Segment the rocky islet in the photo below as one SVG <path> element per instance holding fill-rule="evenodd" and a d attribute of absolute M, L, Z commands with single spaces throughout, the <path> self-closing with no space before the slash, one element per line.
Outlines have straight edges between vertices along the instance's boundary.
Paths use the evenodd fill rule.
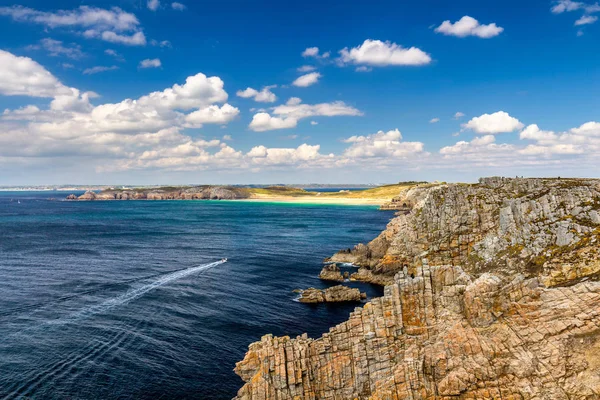
<path fill-rule="evenodd" d="M 361 293 L 359 289 L 347 287 L 342 285 L 337 285 L 323 290 L 314 288 L 310 288 L 303 290 L 298 290 L 300 296 L 298 300 L 302 303 L 327 303 L 350 302 L 359 302 L 367 298 L 366 293 Z"/>

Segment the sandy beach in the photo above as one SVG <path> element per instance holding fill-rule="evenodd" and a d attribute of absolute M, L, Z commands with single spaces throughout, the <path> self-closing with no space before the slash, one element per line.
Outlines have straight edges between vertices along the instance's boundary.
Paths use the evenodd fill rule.
<path fill-rule="evenodd" d="M 367 205 L 380 206 L 391 199 L 380 199 L 358 198 L 342 198 L 328 197 L 310 196 L 296 197 L 276 196 L 270 197 L 264 196 L 266 197 L 257 197 L 246 199 L 233 200 L 233 201 L 256 202 L 278 202 L 285 203 L 308 204 L 321 204 L 346 205 L 350 206 L 355 205 Z"/>

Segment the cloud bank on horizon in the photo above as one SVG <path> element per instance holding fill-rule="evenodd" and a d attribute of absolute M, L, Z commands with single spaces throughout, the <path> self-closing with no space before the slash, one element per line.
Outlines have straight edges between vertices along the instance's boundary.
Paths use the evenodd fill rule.
<path fill-rule="evenodd" d="M 362 180 L 383 181 L 378 176 L 396 176 L 453 177 L 449 171 L 479 175 L 508 171 L 542 175 L 562 171 L 589 176 L 590 169 L 600 167 L 600 122 L 590 117 L 599 104 L 583 100 L 576 107 L 584 119 L 566 118 L 527 109 L 527 100 L 518 100 L 522 91 L 516 87 L 512 96 L 481 92 L 493 79 L 477 80 L 480 55 L 470 49 L 501 45 L 511 33 L 508 17 L 498 21 L 466 15 L 438 20 L 429 27 L 415 24 L 412 30 L 423 29 L 406 40 L 369 37 L 332 46 L 329 40 L 297 40 L 298 48 L 280 56 L 275 49 L 264 49 L 267 58 L 252 58 L 256 64 L 277 72 L 263 75 L 259 70 L 245 71 L 246 65 L 220 62 L 219 55 L 231 57 L 220 41 L 208 41 L 201 55 L 184 51 L 178 56 L 178 46 L 188 47 L 187 39 L 172 40 L 173 31 L 163 30 L 163 19 L 185 17 L 196 5 L 149 0 L 143 9 L 91 6 L 52 10 L 17 5 L 0 7 L 0 17 L 12 21 L 5 29 L 32 31 L 41 37 L 26 43 L 11 42 L 0 54 L 0 153 L 0 185 L 44 181 L 60 183 L 75 179 L 101 182 L 103 177 L 130 182 L 147 179 L 203 180 L 206 176 L 227 182 L 256 176 L 255 182 L 289 174 L 295 182 L 338 179 L 349 174 Z M 538 10 L 547 17 L 572 14 L 573 40 L 584 40 L 597 20 L 598 4 L 560 0 Z M 472 80 L 448 66 L 448 76 L 435 71 L 454 60 L 446 58 L 450 50 L 471 67 Z M 441 88 L 449 78 L 461 80 L 462 85 L 441 103 L 436 85 L 426 86 L 434 78 Z M 523 80 L 523 75 L 498 72 L 502 79 Z M 571 79 L 589 79 L 587 70 Z M 256 51 L 275 44 L 255 43 Z M 412 87 L 408 75 L 424 86 Z M 157 20 L 147 28 L 141 22 L 145 20 Z M 417 100 L 428 95 L 436 101 Z M 81 165 L 76 174 L 69 167 Z M 547 79 L 541 74 L 528 79 Z M 547 95 L 542 87 L 539 96 Z"/>

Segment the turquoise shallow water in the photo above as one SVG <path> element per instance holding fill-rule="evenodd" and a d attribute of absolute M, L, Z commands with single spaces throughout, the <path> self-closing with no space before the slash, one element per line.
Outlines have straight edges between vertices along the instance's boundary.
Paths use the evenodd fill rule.
<path fill-rule="evenodd" d="M 393 214 L 377 211 L 375 207 L 332 206 L 208 201 L 67 202 L 47 199 L 65 197 L 64 193 L 0 192 L 0 338 L 0 398 L 81 399 L 231 399 L 243 382 L 232 372 L 235 362 L 242 359 L 248 345 L 266 333 L 317 336 L 345 319 L 356 305 L 330 305 L 308 306 L 294 301 L 293 288 L 328 287 L 316 278 L 323 259 L 338 250 L 376 237 Z M 378 296 L 381 290 L 367 285 L 351 284 Z M 227 264 L 210 265 L 227 256 Z"/>

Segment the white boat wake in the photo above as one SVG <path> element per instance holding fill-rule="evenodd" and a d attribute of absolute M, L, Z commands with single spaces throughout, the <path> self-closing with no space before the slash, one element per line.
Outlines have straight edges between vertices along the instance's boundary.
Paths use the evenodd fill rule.
<path fill-rule="evenodd" d="M 152 290 L 174 281 L 191 275 L 196 274 L 227 262 L 227 258 L 219 261 L 198 266 L 192 267 L 163 275 L 158 279 L 148 284 L 135 289 L 131 290 L 124 294 L 115 298 L 110 299 L 100 304 L 89 307 L 74 314 L 66 319 L 49 322 L 52 324 L 57 324 L 61 325 L 84 319 L 96 314 L 103 313 L 115 307 L 125 304 L 142 296 Z"/>
<path fill-rule="evenodd" d="M 130 341 L 131 330 L 127 329 L 117 333 L 106 342 L 101 341 L 93 345 L 84 352 L 74 351 L 70 356 L 48 365 L 43 371 L 32 374 L 11 387 L 0 389 L 0 396 L 4 395 L 2 390 L 6 389 L 7 396 L 0 398 L 7 399 L 25 398 L 34 393 L 38 389 L 51 383 L 56 379 L 60 379 L 69 374 L 74 374 L 85 363 L 99 359 L 116 347 L 123 346 Z M 184 269 L 158 276 L 156 280 L 143 286 L 131 290 L 124 294 L 77 312 L 67 318 L 54 321 L 48 321 L 44 324 L 55 325 L 64 325 L 76 322 L 97 314 L 106 312 L 111 309 L 137 299 L 152 290 L 179 279 L 202 272 L 226 262 L 227 258 L 219 261 Z M 37 331 L 42 326 L 36 326 L 16 334 L 21 335 L 27 331 Z"/>

